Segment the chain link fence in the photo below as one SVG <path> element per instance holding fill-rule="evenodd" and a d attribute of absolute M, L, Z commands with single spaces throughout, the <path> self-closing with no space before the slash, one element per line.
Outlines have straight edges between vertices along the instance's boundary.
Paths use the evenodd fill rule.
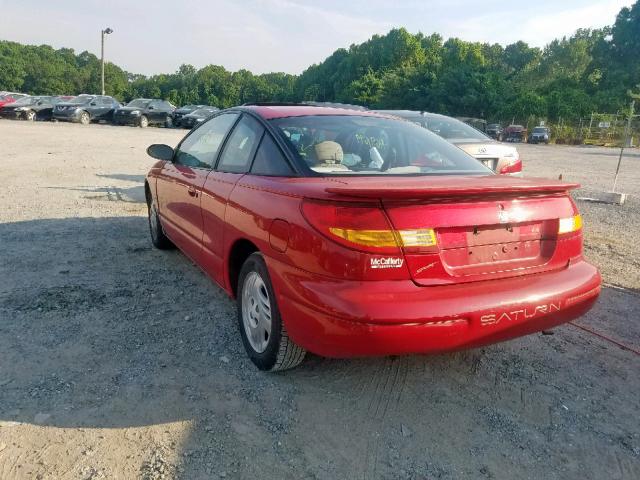
<path fill-rule="evenodd" d="M 620 147 L 626 142 L 625 147 L 638 147 L 640 143 L 640 115 L 634 115 L 631 122 L 628 140 L 625 136 L 628 119 L 628 113 L 618 113 L 614 114 L 594 112 L 591 116 L 569 121 L 561 118 L 554 122 L 531 118 L 521 123 L 530 134 L 534 127 L 539 126 L 549 127 L 550 133 L 550 143 L 574 145 L 588 145 Z"/>

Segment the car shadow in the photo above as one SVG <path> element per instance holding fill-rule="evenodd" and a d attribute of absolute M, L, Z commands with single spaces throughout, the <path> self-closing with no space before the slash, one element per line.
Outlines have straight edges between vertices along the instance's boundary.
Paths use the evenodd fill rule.
<path fill-rule="evenodd" d="M 81 192 L 83 198 L 94 200 L 116 201 L 130 203 L 145 203 L 146 199 L 144 189 L 144 175 L 121 174 L 113 174 L 105 175 L 97 174 L 96 176 L 102 178 L 134 183 L 135 185 L 126 187 L 120 186 L 110 186 L 98 187 L 94 186 L 62 187 L 45 187 L 52 189 L 60 189 L 72 191 Z"/>
<path fill-rule="evenodd" d="M 150 247 L 145 217 L 108 217 L 35 220 L 0 224 L 0 353 L 0 421 L 60 428 L 132 428 L 186 421 L 192 426 L 179 447 L 175 478 L 412 478 L 460 477 L 473 478 L 500 476 L 505 464 L 514 477 L 526 477 L 541 457 L 546 459 L 537 472 L 548 477 L 570 456 L 579 470 L 605 478 L 612 461 L 595 454 L 606 449 L 628 465 L 634 458 L 632 437 L 639 428 L 637 412 L 640 407 L 636 357 L 581 330 L 561 326 L 553 336 L 534 335 L 488 348 L 444 355 L 344 360 L 324 359 L 310 355 L 300 368 L 280 374 L 259 373 L 247 359 L 237 333 L 235 304 L 179 251 L 158 251 Z M 621 311 L 640 313 L 636 297 L 605 289 L 604 299 L 585 320 L 609 316 L 612 303 Z M 589 397 L 585 404 L 574 399 Z"/>

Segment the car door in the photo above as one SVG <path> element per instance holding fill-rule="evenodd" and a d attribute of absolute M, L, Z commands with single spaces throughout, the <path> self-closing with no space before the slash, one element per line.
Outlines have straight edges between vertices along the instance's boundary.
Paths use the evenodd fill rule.
<path fill-rule="evenodd" d="M 95 119 L 103 119 L 108 116 L 111 108 L 112 101 L 110 97 L 99 97 L 97 100 L 97 104 L 95 108 L 95 114 L 93 115 Z"/>
<path fill-rule="evenodd" d="M 202 266 L 209 276 L 221 285 L 224 285 L 225 272 L 224 263 L 224 239 L 226 211 L 231 193 L 237 182 L 249 169 L 264 130 L 263 126 L 254 118 L 248 114 L 244 114 L 228 137 L 215 169 L 210 172 L 202 189 L 203 241 L 203 249 Z"/>
<path fill-rule="evenodd" d="M 197 263 L 201 261 L 203 222 L 201 210 L 201 198 L 203 185 L 217 157 L 221 145 L 228 132 L 237 119 L 238 114 L 225 114 L 213 119 L 189 134 L 176 149 L 172 162 L 166 162 L 157 178 L 156 192 L 160 215 L 165 232 L 174 243 L 187 255 Z"/>

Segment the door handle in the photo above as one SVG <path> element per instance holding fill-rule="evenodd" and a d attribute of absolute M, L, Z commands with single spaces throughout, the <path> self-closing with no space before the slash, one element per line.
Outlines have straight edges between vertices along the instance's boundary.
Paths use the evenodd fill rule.
<path fill-rule="evenodd" d="M 193 197 L 196 197 L 197 199 L 198 195 L 197 190 L 192 186 L 191 185 L 188 189 L 188 194 Z"/>

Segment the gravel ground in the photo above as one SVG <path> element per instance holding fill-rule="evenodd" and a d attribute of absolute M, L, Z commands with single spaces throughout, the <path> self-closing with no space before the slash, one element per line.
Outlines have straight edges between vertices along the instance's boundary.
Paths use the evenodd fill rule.
<path fill-rule="evenodd" d="M 246 358 L 235 325 L 235 305 L 179 252 L 160 252 L 149 247 L 141 181 L 152 161 L 144 154 L 148 143 L 176 143 L 185 132 L 177 130 L 0 121 L 2 180 L 0 191 L 0 468 L 0 479 L 343 479 L 635 479 L 640 478 L 640 356 L 571 324 L 557 328 L 552 336 L 539 334 L 482 349 L 446 355 L 332 361 L 312 356 L 296 370 L 276 375 L 259 373 Z M 586 220 L 586 253 L 601 268 L 607 285 L 596 308 L 576 324 L 616 341 L 640 350 L 639 203 L 638 150 L 625 159 L 620 188 L 633 196 L 623 208 L 578 202 Z M 554 176 L 582 182 L 586 190 L 608 187 L 618 158 L 612 149 L 522 145 L 527 175 Z"/>

